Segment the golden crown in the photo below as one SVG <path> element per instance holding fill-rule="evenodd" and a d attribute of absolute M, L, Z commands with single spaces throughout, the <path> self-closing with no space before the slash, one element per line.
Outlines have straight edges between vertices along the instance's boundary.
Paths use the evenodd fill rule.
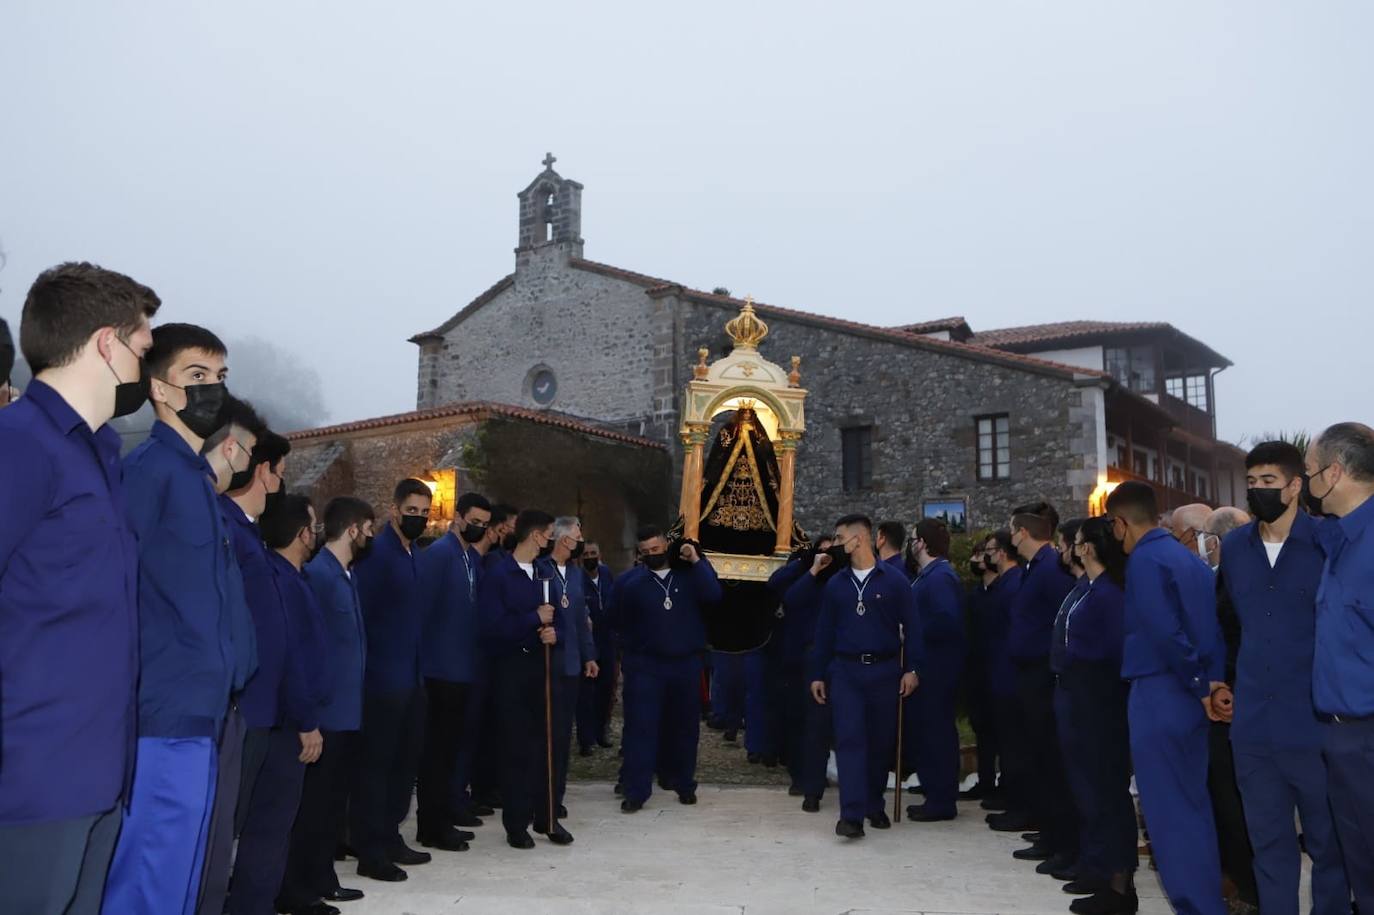
<path fill-rule="evenodd" d="M 725 324 L 725 330 L 734 342 L 735 347 L 751 350 L 757 348 L 758 343 L 769 334 L 768 325 L 755 315 L 752 297 L 747 297 L 738 315 Z"/>

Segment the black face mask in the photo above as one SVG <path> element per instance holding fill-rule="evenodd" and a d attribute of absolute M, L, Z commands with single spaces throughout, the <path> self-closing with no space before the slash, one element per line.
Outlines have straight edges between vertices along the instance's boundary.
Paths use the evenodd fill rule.
<path fill-rule="evenodd" d="M 113 417 L 127 416 L 138 411 L 148 399 L 148 392 L 146 376 L 142 360 L 139 359 L 139 381 L 123 382 L 111 363 L 106 363 L 116 380 Z M 123 340 L 116 336 L 117 341 L 132 353 L 132 349 Z M 4 380 L 8 383 L 8 377 Z"/>
<path fill-rule="evenodd" d="M 1247 504 L 1251 513 L 1263 523 L 1272 523 L 1282 516 L 1288 507 L 1282 500 L 1282 490 L 1275 488 L 1249 488 L 1247 492 Z"/>
<path fill-rule="evenodd" d="M 287 493 L 284 479 L 280 481 L 279 488 L 274 492 L 267 492 L 266 497 L 265 510 L 271 510 L 276 506 L 278 506 Z"/>
<path fill-rule="evenodd" d="M 223 425 L 221 418 L 227 388 L 223 382 L 216 383 L 188 385 L 182 388 L 186 396 L 186 406 L 177 412 L 177 416 L 193 434 L 202 439 L 207 438 Z"/>
<path fill-rule="evenodd" d="M 981 560 L 972 557 L 969 561 L 970 572 L 975 575 L 982 575 L 986 571 L 986 567 Z"/>
<path fill-rule="evenodd" d="M 501 542 L 501 549 L 508 553 L 513 552 L 518 543 L 513 532 L 505 536 Z"/>
<path fill-rule="evenodd" d="M 243 470 L 234 470 L 231 464 L 231 477 L 227 487 L 227 492 L 235 492 L 244 489 L 250 485 L 256 465 L 250 454 L 247 468 Z M 237 450 L 243 451 L 242 446 L 236 443 Z"/>
<path fill-rule="evenodd" d="M 365 559 L 372 551 L 374 538 L 369 537 L 365 539 L 362 545 L 358 545 L 355 540 L 353 548 L 353 558 L 352 562 L 355 564 Z"/>
<path fill-rule="evenodd" d="M 467 544 L 475 544 L 481 540 L 486 534 L 488 529 L 487 525 L 469 523 L 464 526 L 461 532 L 461 537 Z"/>
<path fill-rule="evenodd" d="M 843 546 L 839 544 L 835 544 L 824 552 L 831 557 L 832 561 L 831 566 L 838 568 L 847 567 L 850 563 L 850 559 Z"/>
<path fill-rule="evenodd" d="M 1328 488 L 1324 496 L 1316 496 L 1311 489 L 1311 476 L 1304 476 L 1302 498 L 1304 505 L 1309 513 L 1316 517 L 1325 517 L 1326 513 L 1323 509 L 1323 503 L 1325 498 L 1329 497 L 1335 485 Z M 1318 475 L 1324 472 L 1331 465 L 1327 466 L 1318 471 Z"/>
<path fill-rule="evenodd" d="M 661 570 L 666 567 L 670 559 L 669 554 L 665 553 L 647 554 L 641 557 L 642 563 L 649 569 L 655 571 Z"/>
<path fill-rule="evenodd" d="M 585 541 L 577 541 L 575 546 L 570 553 L 570 561 L 579 559 L 582 555 L 585 549 Z"/>
<path fill-rule="evenodd" d="M 400 518 L 398 526 L 402 535 L 409 541 L 414 541 L 424 533 L 428 523 L 427 517 L 418 515 L 405 515 Z"/>
<path fill-rule="evenodd" d="M 553 547 L 553 541 L 551 540 L 541 547 L 537 554 L 538 558 L 544 558 L 551 555 Z"/>
<path fill-rule="evenodd" d="M 598 557 L 584 557 L 582 559 L 582 566 L 588 573 L 596 574 L 599 568 L 600 561 Z"/>

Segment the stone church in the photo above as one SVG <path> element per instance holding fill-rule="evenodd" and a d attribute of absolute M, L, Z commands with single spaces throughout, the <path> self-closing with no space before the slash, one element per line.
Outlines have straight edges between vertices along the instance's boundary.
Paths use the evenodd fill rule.
<path fill-rule="evenodd" d="M 782 365 L 800 355 L 802 383 L 807 390 L 807 429 L 797 453 L 796 518 L 809 532 L 854 509 L 910 523 L 923 516 L 946 517 L 956 530 L 1002 526 L 1015 504 L 1046 498 L 1066 517 L 1084 514 L 1117 481 L 1142 478 L 1156 487 L 1165 508 L 1193 501 L 1233 503 L 1243 494 L 1243 454 L 1216 439 L 1212 377 L 1231 363 L 1210 348 L 1165 323 L 1077 321 L 975 332 L 961 316 L 902 326 L 880 326 L 758 302 L 754 306 L 770 331 L 759 347 L 764 357 Z M 702 346 L 714 361 L 730 349 L 723 325 L 745 304 L 741 300 L 587 259 L 580 229 L 584 186 L 557 173 L 550 155 L 542 172 L 518 195 L 518 230 L 514 269 L 441 323 L 410 338 L 419 350 L 416 413 L 297 433 L 297 447 L 316 457 L 353 436 L 392 436 L 415 423 L 432 425 L 477 403 L 497 410 L 486 414 L 511 423 L 540 416 L 587 440 L 611 435 L 619 448 L 653 453 L 653 459 L 616 459 L 615 488 L 636 494 L 602 522 L 624 541 L 611 549 L 626 550 L 635 522 L 674 520 L 682 450 L 678 440 L 681 398 Z M 408 460 L 431 466 L 389 467 L 388 472 L 443 474 L 461 462 L 450 443 L 446 454 Z M 567 479 L 595 469 L 558 469 L 552 452 L 546 470 Z M 532 499 L 513 491 L 495 494 L 519 505 L 533 505 Z M 479 463 L 500 467 L 503 456 L 490 452 Z M 454 485 L 462 489 L 465 469 L 458 466 Z M 592 500 L 578 496 L 585 514 Z"/>

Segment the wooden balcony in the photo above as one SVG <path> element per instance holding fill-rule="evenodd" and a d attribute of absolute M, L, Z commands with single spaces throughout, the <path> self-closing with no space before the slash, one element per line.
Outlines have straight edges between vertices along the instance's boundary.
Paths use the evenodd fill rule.
<path fill-rule="evenodd" d="M 1203 439 L 1214 440 L 1213 415 L 1167 393 L 1159 396 L 1159 405 L 1175 420 L 1177 427 Z"/>
<path fill-rule="evenodd" d="M 1169 511 L 1190 504 L 1201 502 L 1213 507 L 1218 506 L 1214 499 L 1203 499 L 1188 491 L 1175 488 L 1141 474 L 1113 465 L 1108 467 L 1107 476 L 1109 483 L 1120 483 L 1128 480 L 1146 482 L 1155 490 L 1160 511 Z"/>

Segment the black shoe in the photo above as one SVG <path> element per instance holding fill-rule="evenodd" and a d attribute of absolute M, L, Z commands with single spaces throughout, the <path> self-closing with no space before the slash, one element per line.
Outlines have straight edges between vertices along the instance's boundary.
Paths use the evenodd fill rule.
<path fill-rule="evenodd" d="M 974 783 L 974 786 L 966 790 L 960 791 L 958 797 L 962 800 L 982 800 L 987 794 L 981 782 Z"/>
<path fill-rule="evenodd" d="M 484 825 L 484 821 L 478 816 L 470 812 L 466 812 L 458 815 L 454 820 L 454 825 L 458 827 L 475 828 L 479 828 Z M 472 834 L 469 834 L 465 837 L 470 840 L 476 836 Z"/>
<path fill-rule="evenodd" d="M 643 808 L 643 802 L 626 799 L 621 802 L 621 812 L 628 814 L 635 813 Z"/>
<path fill-rule="evenodd" d="M 1036 873 L 1043 875 L 1053 875 L 1057 872 L 1063 872 L 1067 869 L 1076 867 L 1076 857 L 1063 853 L 1056 853 L 1049 858 L 1041 862 L 1036 866 Z M 1068 877 L 1062 879 L 1073 879 L 1076 873 Z"/>
<path fill-rule="evenodd" d="M 804 799 L 802 806 L 803 811 L 810 813 L 819 812 L 820 806 L 820 797 L 809 796 Z"/>
<path fill-rule="evenodd" d="M 604 738 L 600 738 L 596 741 L 596 745 L 602 748 L 610 748 L 614 745 L 609 741 Z"/>
<path fill-rule="evenodd" d="M 336 845 L 334 856 L 335 861 L 342 861 L 349 857 L 357 857 L 356 851 L 349 845 L 342 843 Z"/>
<path fill-rule="evenodd" d="M 385 860 L 369 862 L 360 860 L 357 869 L 357 875 L 384 882 L 399 882 L 404 881 L 409 877 L 405 871 L 391 862 Z"/>
<path fill-rule="evenodd" d="M 1098 878 L 1081 877 L 1064 884 L 1062 889 L 1066 894 L 1084 896 L 1093 895 L 1110 888 L 1109 883 L 1105 880 Z"/>
<path fill-rule="evenodd" d="M 574 840 L 573 835 L 564 827 L 560 824 L 556 824 L 553 830 L 545 833 L 550 842 L 556 845 L 564 846 L 572 844 Z"/>
<path fill-rule="evenodd" d="M 835 829 L 836 835 L 848 839 L 864 838 L 865 832 L 862 823 L 859 822 L 841 819 L 837 823 Z"/>
<path fill-rule="evenodd" d="M 908 819 L 917 822 L 933 822 L 955 820 L 957 812 L 941 813 L 928 811 L 928 805 L 909 805 L 906 810 Z"/>
<path fill-rule="evenodd" d="M 1078 879 L 1080 872 L 1078 865 L 1077 860 L 1073 860 L 1065 867 L 1052 870 L 1050 874 L 1054 879 L 1065 882 L 1071 882 Z"/>
<path fill-rule="evenodd" d="M 891 827 L 892 823 L 885 811 L 881 811 L 876 814 L 871 815 L 867 818 L 869 823 L 873 828 L 880 829 L 887 829 Z"/>
<path fill-rule="evenodd" d="M 286 910 L 278 910 L 285 913 L 285 915 L 340 915 L 340 909 L 330 905 L 323 901 L 315 901 L 305 906 Z"/>
<path fill-rule="evenodd" d="M 766 768 L 776 768 L 779 763 L 777 755 L 765 754 L 762 757 L 762 765 Z"/>
<path fill-rule="evenodd" d="M 1042 833 L 1038 831 L 1033 831 L 1031 832 L 1026 832 L 1021 835 L 1022 840 L 1031 843 L 1039 843 L 1042 838 Z"/>
<path fill-rule="evenodd" d="M 993 831 L 1004 832 L 1023 832 L 1035 825 L 1026 817 L 1013 813 L 996 814 L 988 818 L 987 823 Z"/>
<path fill-rule="evenodd" d="M 358 889 L 338 887 L 326 893 L 320 895 L 324 901 L 331 902 L 346 902 L 355 901 L 364 898 L 364 892 Z"/>
<path fill-rule="evenodd" d="M 660 789 L 666 792 L 673 790 L 673 786 L 666 776 L 660 775 L 657 780 L 657 784 Z"/>
<path fill-rule="evenodd" d="M 510 847 L 522 850 L 527 850 L 532 849 L 536 846 L 534 840 L 527 831 L 522 831 L 518 833 L 508 833 L 506 839 L 507 843 Z"/>
<path fill-rule="evenodd" d="M 1005 800 L 1000 795 L 992 795 L 982 799 L 980 803 L 980 807 L 985 810 L 997 812 L 1004 812 L 1009 809 Z"/>
<path fill-rule="evenodd" d="M 790 797 L 804 796 L 804 790 L 799 785 L 793 784 L 789 786 L 788 793 Z"/>
<path fill-rule="evenodd" d="M 495 810 L 490 805 L 479 803 L 473 806 L 470 812 L 473 817 L 483 817 L 494 816 Z M 472 824 L 460 823 L 456 825 L 481 825 L 480 823 Z"/>
<path fill-rule="evenodd" d="M 689 806 L 697 804 L 697 796 L 694 790 L 683 793 L 679 793 L 678 799 L 680 804 Z"/>
<path fill-rule="evenodd" d="M 473 838 L 473 833 L 466 833 L 456 829 L 450 829 L 436 834 L 417 834 L 417 840 L 422 846 L 452 852 L 463 852 L 469 849 L 468 843 L 464 837 Z M 425 863 L 406 861 L 405 863 Z M 424 854 L 419 851 L 414 854 Z"/>
<path fill-rule="evenodd" d="M 762 760 L 761 754 L 755 753 L 747 753 L 747 762 L 752 765 L 760 764 Z"/>
<path fill-rule="evenodd" d="M 568 811 L 565 805 L 559 804 L 556 810 L 556 816 L 560 819 L 566 819 L 568 816 Z"/>
<path fill-rule="evenodd" d="M 579 757 L 589 757 L 593 755 L 593 751 L 591 745 L 583 745 L 579 747 Z"/>
<path fill-rule="evenodd" d="M 727 729 L 724 733 L 724 741 L 732 743 L 736 741 L 738 733 L 736 729 Z"/>
<path fill-rule="evenodd" d="M 1038 861 L 1045 861 L 1051 858 L 1054 854 L 1048 847 L 1039 844 L 1016 850 L 1012 853 L 1014 858 L 1019 860 Z"/>
<path fill-rule="evenodd" d="M 388 850 L 388 857 L 395 865 L 417 865 L 429 863 L 432 859 L 430 853 L 414 850 L 401 841 L 398 845 Z"/>
<path fill-rule="evenodd" d="M 613 792 L 615 796 L 623 796 L 624 791 L 622 782 L 616 782 L 613 788 Z"/>
<path fill-rule="evenodd" d="M 1108 888 L 1088 897 L 1075 900 L 1070 904 L 1070 911 L 1078 915 L 1132 915 L 1138 911 L 1138 897 L 1133 889 L 1124 894 Z"/>

